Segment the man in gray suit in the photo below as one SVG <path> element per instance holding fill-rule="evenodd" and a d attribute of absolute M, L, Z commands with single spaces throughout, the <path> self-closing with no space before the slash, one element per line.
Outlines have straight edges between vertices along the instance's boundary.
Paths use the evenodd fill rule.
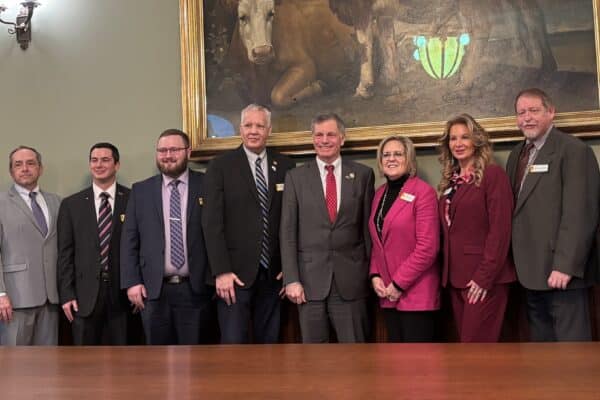
<path fill-rule="evenodd" d="M 316 116 L 313 120 L 311 127 L 316 159 L 288 172 L 286 177 L 283 196 L 280 240 L 283 276 L 287 298 L 298 306 L 301 332 L 304 343 L 328 342 L 329 338 L 329 325 L 331 321 L 339 342 L 364 342 L 368 334 L 368 320 L 366 300 L 369 293 L 368 278 L 368 263 L 371 245 L 368 229 L 368 221 L 374 189 L 374 175 L 372 169 L 352 161 L 342 160 L 340 152 L 345 139 L 345 129 L 343 121 L 334 113 Z"/>
<path fill-rule="evenodd" d="M 592 339 L 588 307 L 587 288 L 593 284 L 596 278 L 598 267 L 593 256 L 593 244 L 598 223 L 600 183 L 600 177 L 597 160 L 591 148 L 578 139 L 560 131 L 553 126 L 555 109 L 549 97 L 542 90 L 533 88 L 522 91 L 514 100 L 518 126 L 526 139 L 514 148 L 508 159 L 507 170 L 512 183 L 516 201 L 513 217 L 512 248 L 519 280 L 526 289 L 527 297 L 527 308 L 531 339 L 535 341 L 571 341 Z"/>
<path fill-rule="evenodd" d="M 56 345 L 58 341 L 58 317 L 59 313 L 56 277 L 57 249 L 56 223 L 60 200 L 57 195 L 41 191 L 37 182 L 43 171 L 41 156 L 38 151 L 30 147 L 20 146 L 11 152 L 9 158 L 9 170 L 15 184 L 8 191 L 0 194 L 0 344 L 5 345 Z"/>

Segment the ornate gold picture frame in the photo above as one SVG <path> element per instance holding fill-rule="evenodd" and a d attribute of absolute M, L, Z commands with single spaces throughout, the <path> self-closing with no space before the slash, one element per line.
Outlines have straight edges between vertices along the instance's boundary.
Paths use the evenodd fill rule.
<path fill-rule="evenodd" d="M 598 0 L 530 0 L 531 8 L 517 9 L 516 4 L 529 3 L 515 0 L 481 0 L 479 10 L 459 8 L 466 1 L 456 0 L 457 10 L 436 10 L 449 14 L 442 22 L 419 9 L 397 10 L 395 19 L 375 14 L 369 16 L 377 23 L 369 33 L 375 39 L 370 93 L 359 95 L 359 88 L 365 81 L 363 74 L 364 51 L 358 39 L 363 34 L 346 18 L 326 0 L 282 0 L 274 9 L 273 18 L 281 25 L 285 17 L 285 32 L 281 34 L 273 21 L 273 35 L 280 34 L 272 41 L 275 57 L 285 51 L 281 41 L 287 40 L 285 49 L 292 46 L 294 22 L 310 23 L 324 15 L 339 32 L 351 32 L 337 38 L 337 45 L 347 53 L 355 49 L 357 56 L 350 75 L 331 84 L 325 77 L 317 77 L 317 93 L 291 106 L 285 103 L 285 93 L 273 98 L 278 88 L 265 83 L 267 92 L 273 95 L 265 101 L 273 104 L 273 131 L 268 144 L 290 154 L 307 154 L 313 151 L 309 132 L 310 116 L 317 112 L 336 111 L 348 124 L 345 151 L 372 150 L 384 136 L 394 133 L 408 135 L 418 147 L 434 146 L 441 133 L 445 120 L 458 112 L 472 113 L 492 135 L 494 141 L 512 141 L 520 138 L 512 111 L 513 98 L 520 88 L 536 85 L 549 92 L 557 104 L 556 125 L 568 132 L 585 137 L 600 136 L 600 110 Z M 206 159 L 240 144 L 239 136 L 211 137 L 207 117 L 214 112 L 212 105 L 220 101 L 219 112 L 236 132 L 245 93 L 235 101 L 233 88 L 245 79 L 245 54 L 233 58 L 234 40 L 239 40 L 239 17 L 235 10 L 220 11 L 220 0 L 180 0 L 180 14 L 183 124 L 191 138 L 195 159 Z M 512 38 L 502 24 L 517 25 L 521 23 L 530 30 L 529 37 Z M 515 40 L 536 44 L 511 53 Z M 218 65 L 211 55 L 208 66 L 206 53 L 214 55 L 216 47 L 221 52 Z M 214 91 L 215 76 L 227 83 Z M 498 9 L 484 9 L 503 6 L 503 17 L 498 17 Z M 227 18 L 215 18 L 215 10 L 222 12 Z M 280 65 L 272 74 L 285 74 Z M 482 20 L 492 28 L 482 28 Z M 207 86 L 207 72 L 212 73 Z M 341 46 L 339 40 L 351 44 Z M 225 20 L 228 26 L 218 25 Z M 312 62 L 321 62 L 318 56 Z"/>

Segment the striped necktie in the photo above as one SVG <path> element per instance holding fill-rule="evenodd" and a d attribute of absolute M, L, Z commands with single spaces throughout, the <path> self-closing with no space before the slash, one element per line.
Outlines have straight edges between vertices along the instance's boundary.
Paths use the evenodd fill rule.
<path fill-rule="evenodd" d="M 260 157 L 256 159 L 255 168 L 255 177 L 261 213 L 262 225 L 262 235 L 260 257 L 260 265 L 265 268 L 269 268 L 270 260 L 269 242 L 270 238 L 269 231 L 268 208 L 268 190 L 265 177 L 263 172 L 261 163 L 262 161 Z"/>
<path fill-rule="evenodd" d="M 107 272 L 108 270 L 109 262 L 108 264 L 111 237 L 112 231 L 112 211 L 111 206 L 108 200 L 110 196 L 107 192 L 100 193 L 101 200 L 98 215 L 98 227 L 100 247 L 100 260 L 102 271 Z"/>
<path fill-rule="evenodd" d="M 182 182 L 178 180 L 175 180 L 170 183 L 171 188 L 169 216 L 170 226 L 170 259 L 171 263 L 175 268 L 180 269 L 184 263 L 184 251 L 182 227 L 181 208 L 181 197 L 177 186 Z"/>

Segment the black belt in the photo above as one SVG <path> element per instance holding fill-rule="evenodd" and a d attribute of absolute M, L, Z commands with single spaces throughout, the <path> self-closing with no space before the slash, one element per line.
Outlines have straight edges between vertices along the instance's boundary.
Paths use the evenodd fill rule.
<path fill-rule="evenodd" d="M 171 284 L 178 284 L 183 283 L 189 281 L 189 276 L 171 275 L 171 276 L 167 276 L 163 278 L 164 283 Z"/>

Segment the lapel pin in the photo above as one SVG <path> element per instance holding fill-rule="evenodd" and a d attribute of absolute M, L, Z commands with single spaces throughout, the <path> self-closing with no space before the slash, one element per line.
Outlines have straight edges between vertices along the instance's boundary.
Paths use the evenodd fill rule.
<path fill-rule="evenodd" d="M 120 214 L 119 218 L 120 218 L 121 223 L 123 223 L 125 220 L 125 214 Z"/>
<path fill-rule="evenodd" d="M 198 200 L 198 202 L 200 206 L 203 206 L 203 197 L 199 197 Z"/>
<path fill-rule="evenodd" d="M 345 176 L 346 179 L 351 180 L 355 178 L 355 174 L 352 172 L 349 173 L 349 174 Z"/>
<path fill-rule="evenodd" d="M 276 164 L 277 163 L 273 162 L 273 166 L 272 164 L 271 168 L 275 173 L 277 169 L 276 168 Z"/>

